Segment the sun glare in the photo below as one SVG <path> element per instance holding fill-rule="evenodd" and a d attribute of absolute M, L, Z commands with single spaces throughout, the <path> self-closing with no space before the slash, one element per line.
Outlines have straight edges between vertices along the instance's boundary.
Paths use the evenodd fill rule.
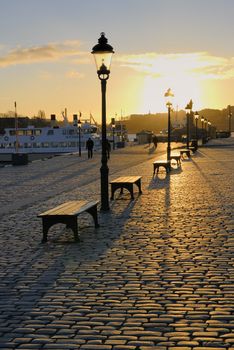
<path fill-rule="evenodd" d="M 174 94 L 174 100 L 173 104 L 179 108 L 177 109 L 184 109 L 189 100 L 192 98 L 194 103 L 194 108 L 200 109 L 200 103 L 201 99 L 200 92 L 200 82 L 193 78 L 185 75 L 181 75 L 175 79 L 171 78 L 163 78 L 157 79 L 150 76 L 146 76 L 143 84 L 142 99 L 140 109 L 142 113 L 146 113 L 150 112 L 152 113 L 165 111 L 166 109 L 164 98 L 164 94 L 167 89 L 171 88 Z"/>
<path fill-rule="evenodd" d="M 175 96 L 174 101 L 174 105 L 179 109 L 183 109 L 191 98 L 194 103 L 194 108 L 198 110 L 203 107 L 203 104 L 206 99 L 204 85 L 211 87 L 215 80 L 225 78 L 227 74 L 231 74 L 229 65 L 223 58 L 210 56 L 206 52 L 174 54 L 162 54 L 148 53 L 141 55 L 133 55 L 122 57 L 121 61 L 125 63 L 123 65 L 134 70 L 142 73 L 142 83 L 139 87 L 141 99 L 138 102 L 140 113 L 159 112 L 166 111 L 165 103 L 163 98 L 165 91 L 170 87 L 173 91 Z M 216 97 L 214 94 L 212 104 L 215 105 Z M 223 76 L 221 73 L 219 67 L 222 67 Z M 227 66 L 224 70 L 223 66 L 225 62 Z M 209 94 L 209 92 L 206 88 L 206 93 Z"/>

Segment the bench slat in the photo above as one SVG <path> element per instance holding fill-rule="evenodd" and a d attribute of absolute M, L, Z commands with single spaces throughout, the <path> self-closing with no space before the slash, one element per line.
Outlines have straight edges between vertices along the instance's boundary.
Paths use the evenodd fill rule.
<path fill-rule="evenodd" d="M 170 162 L 166 160 L 156 160 L 158 161 L 154 161 L 153 164 L 169 164 Z"/>
<path fill-rule="evenodd" d="M 134 183 L 140 179 L 141 179 L 141 176 L 126 176 L 124 177 L 120 177 L 110 182 L 111 184 L 114 183 Z"/>
<path fill-rule="evenodd" d="M 93 201 L 91 202 L 83 200 L 79 200 L 81 201 L 70 201 L 62 204 L 56 207 L 49 210 L 38 215 L 39 217 L 43 216 L 58 215 L 77 215 L 88 209 L 92 207 L 98 203 L 98 201 Z"/>

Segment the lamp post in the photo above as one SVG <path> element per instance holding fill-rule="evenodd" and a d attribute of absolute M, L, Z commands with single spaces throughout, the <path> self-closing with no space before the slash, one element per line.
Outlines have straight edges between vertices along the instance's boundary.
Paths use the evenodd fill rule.
<path fill-rule="evenodd" d="M 189 149 L 190 133 L 190 117 L 192 109 L 193 103 L 193 102 L 191 99 L 190 102 L 186 105 L 185 110 L 186 110 L 187 124 L 187 132 L 186 145 L 187 149 Z"/>
<path fill-rule="evenodd" d="M 78 134 L 79 140 L 78 138 L 79 142 L 78 144 L 79 146 L 79 156 L 81 156 L 81 148 L 80 135 L 81 123 L 80 118 L 78 121 L 77 119 L 77 114 L 73 114 L 73 127 L 74 125 L 77 129 L 78 127 Z"/>
<path fill-rule="evenodd" d="M 197 134 L 198 129 L 198 125 L 199 113 L 196 111 L 194 115 L 195 121 L 195 137 L 198 142 L 198 132 Z"/>
<path fill-rule="evenodd" d="M 168 111 L 168 135 L 167 152 L 167 161 L 171 162 L 170 161 L 171 147 L 171 122 L 170 118 L 172 105 L 172 100 L 174 96 L 174 95 L 171 89 L 170 88 L 165 92 L 164 96 L 166 100 L 166 104 Z"/>
<path fill-rule="evenodd" d="M 202 144 L 204 144 L 204 137 L 205 139 L 204 130 L 204 120 L 205 120 L 203 116 L 201 116 L 202 130 Z"/>
<path fill-rule="evenodd" d="M 205 117 L 201 116 L 202 129 L 202 133 L 203 133 L 204 123 L 204 118 Z"/>
<path fill-rule="evenodd" d="M 228 108 L 229 110 L 228 114 L 229 124 L 229 133 L 231 137 L 231 128 L 232 116 L 231 107 L 229 104 Z"/>
<path fill-rule="evenodd" d="M 207 142 L 207 123 L 208 121 L 205 117 L 204 121 L 204 125 L 205 135 L 205 142 Z"/>
<path fill-rule="evenodd" d="M 208 131 L 208 136 L 210 139 L 211 133 L 211 123 L 208 119 L 207 125 Z"/>
<path fill-rule="evenodd" d="M 78 124 L 79 139 L 79 156 L 81 156 L 81 124 L 82 126 L 81 119 L 81 112 L 80 112 L 78 121 L 77 126 Z"/>
<path fill-rule="evenodd" d="M 109 205 L 108 182 L 108 177 L 109 171 L 107 163 L 107 155 L 106 148 L 107 144 L 106 129 L 106 83 L 109 77 L 110 71 L 111 59 L 114 52 L 112 46 L 107 43 L 108 41 L 106 37 L 105 38 L 105 33 L 102 32 L 97 44 L 93 47 L 92 52 L 94 56 L 95 62 L 96 64 L 98 77 L 101 81 L 102 103 L 102 152 L 100 173 L 101 175 L 101 210 L 105 211 L 109 210 Z"/>
<path fill-rule="evenodd" d="M 111 121 L 112 128 L 113 142 L 113 150 L 115 150 L 115 118 L 112 118 Z"/>

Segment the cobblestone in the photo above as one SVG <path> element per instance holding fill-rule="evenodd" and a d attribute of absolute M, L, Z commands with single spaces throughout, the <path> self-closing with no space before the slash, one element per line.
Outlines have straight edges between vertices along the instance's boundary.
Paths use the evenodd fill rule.
<path fill-rule="evenodd" d="M 74 244 L 72 232 L 60 225 L 51 228 L 47 244 L 41 245 L 42 225 L 36 214 L 68 200 L 79 199 L 100 199 L 99 169 L 100 155 L 96 154 L 92 160 L 88 161 L 74 154 L 31 163 L 27 166 L 1 168 L 1 203 L 3 207 L 0 224 L 1 259 L 0 274 L 0 349 L 40 349 L 161 350 L 202 350 L 234 349 L 234 299 L 233 294 L 234 250 L 233 175 L 234 168 L 233 155 L 234 147 L 216 147 L 202 148 L 189 160 L 183 160 L 181 169 L 174 169 L 167 177 L 163 169 L 154 179 L 152 162 L 159 154 L 148 154 L 147 149 L 141 146 L 112 152 L 109 164 L 110 179 L 124 175 L 142 175 L 142 195 L 131 201 L 128 193 L 116 194 L 116 199 L 110 202 L 111 211 L 107 213 L 99 212 L 100 229 L 95 229 L 89 215 L 83 215 L 78 219 L 81 241 Z"/>

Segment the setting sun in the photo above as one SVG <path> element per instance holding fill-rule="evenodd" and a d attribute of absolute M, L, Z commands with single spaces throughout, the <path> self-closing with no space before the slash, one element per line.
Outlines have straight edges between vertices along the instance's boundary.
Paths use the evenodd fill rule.
<path fill-rule="evenodd" d="M 173 91 L 175 96 L 174 101 L 174 105 L 183 110 L 188 101 L 192 98 L 194 102 L 194 107 L 197 109 L 204 107 L 203 102 L 209 97 L 214 107 L 219 99 L 219 96 L 213 92 L 212 99 L 208 88 L 213 87 L 218 81 L 227 79 L 232 77 L 233 73 L 232 66 L 233 66 L 232 59 L 228 60 L 221 57 L 212 56 L 204 52 L 197 53 L 169 54 L 164 54 L 148 53 L 140 55 L 135 55 L 123 56 L 118 59 L 121 65 L 130 69 L 134 70 L 140 74 L 142 80 L 139 89 L 141 91 L 140 100 L 137 101 L 140 113 L 157 112 L 165 111 L 165 104 L 163 100 L 164 92 L 170 87 Z M 203 87 L 206 86 L 206 91 Z"/>

